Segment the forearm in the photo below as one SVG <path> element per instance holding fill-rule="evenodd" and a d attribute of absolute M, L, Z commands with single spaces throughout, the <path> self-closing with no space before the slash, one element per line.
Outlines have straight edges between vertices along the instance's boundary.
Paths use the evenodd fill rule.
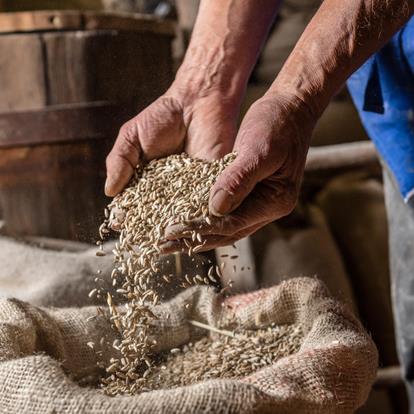
<path fill-rule="evenodd" d="M 280 94 L 293 95 L 306 104 L 312 113 L 319 117 L 331 98 L 347 79 L 365 60 L 382 46 L 409 19 L 413 12 L 414 1 L 406 0 L 357 0 L 353 1 L 341 0 L 325 0 L 320 8 L 306 29 L 269 91 L 267 95 Z"/>
<path fill-rule="evenodd" d="M 217 92 L 223 99 L 240 100 L 243 94 L 250 74 L 254 66 L 263 43 L 277 10 L 280 0 L 202 0 L 189 47 L 182 65 L 177 73 L 176 82 L 180 87 L 201 93 L 211 93 Z"/>

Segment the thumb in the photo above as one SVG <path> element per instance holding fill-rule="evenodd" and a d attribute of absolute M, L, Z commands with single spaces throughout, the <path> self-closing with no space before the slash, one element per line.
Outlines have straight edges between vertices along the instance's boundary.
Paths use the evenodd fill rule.
<path fill-rule="evenodd" d="M 138 137 L 134 123 L 130 121 L 121 128 L 118 136 L 113 148 L 108 156 L 106 160 L 107 178 L 105 184 L 105 195 L 112 197 L 122 191 L 132 177 L 134 170 L 139 162 L 141 154 Z"/>
<path fill-rule="evenodd" d="M 235 210 L 249 194 L 254 188 L 258 181 L 263 178 L 260 173 L 259 164 L 252 156 L 240 154 L 236 158 L 221 174 L 218 178 L 210 193 L 209 208 L 212 214 L 216 216 L 223 216 Z"/>

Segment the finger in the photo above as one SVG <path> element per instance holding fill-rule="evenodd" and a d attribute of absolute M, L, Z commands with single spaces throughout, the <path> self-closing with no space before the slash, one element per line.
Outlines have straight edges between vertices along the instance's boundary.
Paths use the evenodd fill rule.
<path fill-rule="evenodd" d="M 190 248 L 182 239 L 180 240 L 172 240 L 164 242 L 159 247 L 161 254 L 170 254 L 176 252 L 189 253 Z M 215 246 L 221 242 L 225 238 L 222 236 L 211 236 L 207 239 L 203 243 L 202 247 L 196 249 L 196 251 L 194 252 L 193 248 L 196 248 L 198 245 L 194 243 L 192 245 L 191 243 L 192 253 L 197 253 L 208 251 L 215 248 Z"/>
<path fill-rule="evenodd" d="M 199 233 L 201 235 L 208 235 L 215 234 L 223 236 L 232 234 L 235 232 L 233 224 L 233 219 L 232 215 L 222 217 L 211 217 L 208 222 L 203 218 L 192 220 L 188 222 L 169 225 L 165 230 L 165 238 L 168 240 L 174 240 L 184 238 L 188 239 L 192 237 L 193 232 Z"/>
<path fill-rule="evenodd" d="M 257 182 L 256 173 L 256 166 L 252 165 L 251 160 L 246 155 L 240 154 L 236 158 L 222 173 L 218 178 L 210 193 L 209 208 L 212 214 L 216 216 L 222 216 L 235 210 L 246 196 L 252 191 Z"/>
<path fill-rule="evenodd" d="M 268 220 L 263 222 L 246 228 L 230 236 L 214 235 L 208 235 L 203 238 L 202 247 L 196 249 L 195 253 L 203 252 L 212 250 L 218 247 L 226 246 L 234 244 L 237 241 L 252 234 L 262 227 L 268 224 Z M 171 240 L 165 242 L 161 244 L 160 249 L 162 254 L 170 254 L 175 252 L 179 252 L 188 253 L 189 249 L 188 245 L 182 240 Z M 191 244 L 194 249 L 198 244 Z"/>
<path fill-rule="evenodd" d="M 132 176 L 134 170 L 139 162 L 143 160 L 147 161 L 156 158 L 164 157 L 173 153 L 182 151 L 185 132 L 181 107 L 175 99 L 167 96 L 162 96 L 134 118 L 129 121 L 122 127 L 112 150 L 107 158 L 107 179 L 105 191 L 108 196 L 113 196 L 120 192 L 128 183 Z"/>
<path fill-rule="evenodd" d="M 271 221 L 276 220 L 290 213 L 294 207 L 296 202 L 296 189 L 287 185 L 282 181 L 278 181 L 276 177 L 272 177 L 258 184 L 249 197 L 234 212 L 223 217 L 211 217 L 208 222 L 203 219 L 199 219 L 184 223 L 175 224 L 167 227 L 165 231 L 165 236 L 167 240 L 172 240 L 191 237 L 191 233 L 195 231 L 202 236 L 211 235 L 231 236 L 241 231 L 246 228 L 257 225 L 265 221 Z"/>
<path fill-rule="evenodd" d="M 188 252 L 190 244 L 194 248 L 200 246 L 199 250 L 196 251 L 206 251 L 216 247 L 230 245 L 241 238 L 251 234 L 270 222 L 272 221 L 266 220 L 251 226 L 242 229 L 230 235 L 208 234 L 204 234 L 202 237 L 202 242 L 193 242 L 187 238 L 185 242 L 184 239 L 167 240 L 162 243 L 162 248 L 177 249 L 181 251 Z"/>
<path fill-rule="evenodd" d="M 260 142 L 257 137 L 253 137 L 249 135 L 240 143 L 235 146 L 237 157 L 221 174 L 218 178 L 210 193 L 209 208 L 212 214 L 216 216 L 222 216 L 228 214 L 236 209 L 251 192 L 257 183 L 271 175 L 281 166 L 277 162 L 272 162 L 269 156 L 269 149 L 265 141 Z"/>
<path fill-rule="evenodd" d="M 235 211 L 227 216 L 223 217 L 221 223 L 217 224 L 217 228 L 227 234 L 240 231 L 245 228 L 259 224 L 265 221 L 275 221 L 291 213 L 295 206 L 297 201 L 298 187 L 294 184 L 292 184 L 274 175 L 256 185 L 253 191 Z"/>
<path fill-rule="evenodd" d="M 253 104 L 243 120 L 238 134 L 236 138 L 234 149 L 237 153 L 237 159 L 229 165 L 218 178 L 210 193 L 209 207 L 212 214 L 220 216 L 230 213 L 236 209 L 253 189 L 257 183 L 272 175 L 282 167 L 288 156 L 286 137 L 280 136 L 275 137 L 275 131 L 280 130 L 277 124 L 284 121 L 277 116 L 276 109 L 270 100 L 263 101 L 259 104 Z"/>
<path fill-rule="evenodd" d="M 132 176 L 134 171 L 140 160 L 141 152 L 137 130 L 135 122 L 129 120 L 121 129 L 114 145 L 106 160 L 107 177 L 105 185 L 105 195 L 112 197 L 119 193 L 128 183 Z"/>

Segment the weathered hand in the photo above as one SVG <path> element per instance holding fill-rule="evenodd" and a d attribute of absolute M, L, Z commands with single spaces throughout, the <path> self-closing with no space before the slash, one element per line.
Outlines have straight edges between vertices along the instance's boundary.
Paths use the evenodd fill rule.
<path fill-rule="evenodd" d="M 188 231 L 195 229 L 207 240 L 203 250 L 208 250 L 218 246 L 231 244 L 235 241 L 250 234 L 270 222 L 289 214 L 295 206 L 302 178 L 310 138 L 316 121 L 306 105 L 298 99 L 275 95 L 268 95 L 256 102 L 245 116 L 233 148 L 238 154 L 236 159 L 219 177 L 210 194 L 210 212 L 216 216 L 208 226 L 204 221 L 194 222 L 187 225 L 174 225 L 167 229 L 166 237 L 169 241 L 162 246 L 165 253 L 184 248 L 185 244 L 179 238 L 188 237 Z"/>
<path fill-rule="evenodd" d="M 105 193 L 109 196 L 114 196 L 126 186 L 132 175 L 135 168 L 139 163 L 184 151 L 196 158 L 214 159 L 219 158 L 231 151 L 235 137 L 239 103 L 227 101 L 214 91 L 210 93 L 203 91 L 192 92 L 190 87 L 182 88 L 174 84 L 169 91 L 140 113 L 122 126 L 113 148 L 107 158 L 107 180 L 105 186 Z"/>

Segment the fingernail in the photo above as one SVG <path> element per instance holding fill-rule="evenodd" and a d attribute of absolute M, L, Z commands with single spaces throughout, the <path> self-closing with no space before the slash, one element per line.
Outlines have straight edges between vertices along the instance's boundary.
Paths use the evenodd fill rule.
<path fill-rule="evenodd" d="M 212 214 L 216 216 L 222 216 L 230 212 L 233 204 L 233 197 L 230 193 L 223 189 L 218 189 L 212 197 L 210 207 Z"/>
<path fill-rule="evenodd" d="M 112 195 L 112 179 L 111 181 L 110 177 L 107 177 L 105 182 L 104 191 L 106 195 L 106 196 L 111 197 Z"/>
<path fill-rule="evenodd" d="M 119 190 L 118 188 L 117 188 L 119 184 L 118 183 L 116 180 L 114 180 L 113 176 L 107 176 L 105 184 L 105 194 L 109 197 L 114 197 L 118 194 Z"/>

